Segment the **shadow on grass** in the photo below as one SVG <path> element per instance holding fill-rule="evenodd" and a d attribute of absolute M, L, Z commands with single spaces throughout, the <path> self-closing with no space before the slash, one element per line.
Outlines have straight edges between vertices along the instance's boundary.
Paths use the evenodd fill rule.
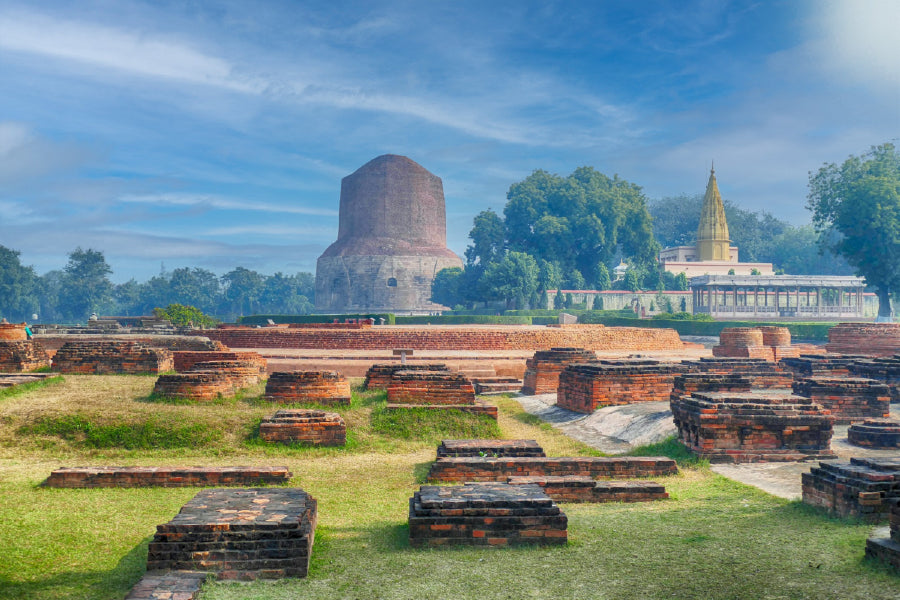
<path fill-rule="evenodd" d="M 414 481 L 418 484 L 425 484 L 428 480 L 428 475 L 433 464 L 433 460 L 428 462 L 416 463 L 413 468 Z"/>
<path fill-rule="evenodd" d="M 674 459 L 679 467 L 709 468 L 709 460 L 700 458 L 681 443 L 676 436 L 670 436 L 663 441 L 636 447 L 624 454 L 624 456 L 663 456 Z"/>

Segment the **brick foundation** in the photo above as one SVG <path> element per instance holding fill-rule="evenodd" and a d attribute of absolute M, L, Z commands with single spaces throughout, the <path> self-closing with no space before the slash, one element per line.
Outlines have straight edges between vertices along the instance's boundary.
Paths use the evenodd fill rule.
<path fill-rule="evenodd" d="M 851 425 L 848 430 L 848 443 L 858 446 L 877 449 L 900 449 L 900 421 L 888 419 L 867 419 L 863 422 Z"/>
<path fill-rule="evenodd" d="M 829 342 L 826 346 L 827 352 L 847 354 L 858 354 L 870 356 L 890 356 L 900 353 L 900 324 L 894 323 L 841 323 L 829 329 L 828 336 Z"/>
<path fill-rule="evenodd" d="M 240 361 L 251 364 L 257 368 L 259 377 L 265 377 L 267 372 L 267 362 L 265 358 L 255 352 L 213 351 L 177 351 L 173 353 L 174 370 L 180 373 L 192 370 L 197 363 L 220 361 Z"/>
<path fill-rule="evenodd" d="M 836 423 L 848 423 L 860 421 L 870 418 L 886 418 L 890 416 L 890 390 L 887 385 L 870 379 L 839 377 L 811 377 L 795 381 L 793 385 L 794 394 L 809 398 L 817 404 L 830 411 Z"/>
<path fill-rule="evenodd" d="M 189 372 L 161 375 L 155 383 L 153 393 L 161 398 L 184 399 L 199 401 L 208 401 L 233 396 L 242 389 L 259 383 L 260 378 L 258 364 L 251 361 L 236 361 L 221 360 L 195 363 Z"/>
<path fill-rule="evenodd" d="M 308 572 L 317 518 L 317 501 L 300 488 L 250 489 L 218 489 L 201 491 L 168 523 L 159 526 L 148 548 L 147 569 L 188 569 L 215 572 L 220 579 L 243 579 L 295 577 L 305 577 Z"/>
<path fill-rule="evenodd" d="M 556 392 L 558 388 L 559 377 L 563 370 L 570 364 L 590 362 L 598 360 L 595 352 L 586 350 L 582 348 L 552 348 L 548 350 L 538 350 L 532 358 L 527 359 L 522 389 L 521 393 L 527 395 L 543 394 Z"/>
<path fill-rule="evenodd" d="M 677 468 L 674 460 L 663 457 L 536 457 L 504 458 L 475 457 L 440 458 L 433 464 L 428 476 L 429 480 L 441 482 L 490 481 L 499 482 L 506 482 L 509 477 L 524 476 L 585 476 L 594 478 L 626 479 L 631 478 L 664 476 L 677 473 Z"/>
<path fill-rule="evenodd" d="M 676 376 L 673 381 L 672 391 L 670 397 L 670 401 L 678 401 L 688 398 L 694 393 L 713 392 L 748 393 L 752 390 L 752 384 L 749 378 L 740 375 L 728 374 L 689 373 Z"/>
<path fill-rule="evenodd" d="M 425 485 L 410 499 L 409 512 L 410 545 L 414 547 L 431 547 L 448 545 L 507 546 L 526 544 L 565 544 L 567 540 L 567 517 L 537 485 L 509 485 L 505 483 L 471 484 L 450 487 Z"/>
<path fill-rule="evenodd" d="M 879 357 L 868 359 L 860 359 L 853 362 L 849 367 L 852 376 L 869 378 L 878 380 L 888 385 L 891 390 L 892 402 L 900 402 L 900 355 L 896 355 L 891 357 Z"/>
<path fill-rule="evenodd" d="M 683 363 L 663 363 L 653 360 L 625 360 L 621 361 L 601 361 L 593 363 L 571 364 L 560 374 L 557 395 L 557 406 L 581 413 L 590 413 L 601 407 L 636 403 L 668 400 L 670 396 L 674 377 L 690 369 Z"/>
<path fill-rule="evenodd" d="M 451 405 L 447 404 L 441 405 L 421 405 L 399 404 L 386 404 L 384 410 L 391 411 L 417 409 L 436 411 L 456 410 L 471 414 L 488 416 L 494 420 L 498 420 L 498 410 L 497 406 L 488 404 L 478 399 L 473 405 Z"/>
<path fill-rule="evenodd" d="M 198 598 L 202 587 L 211 574 L 205 572 L 181 570 L 168 570 L 166 571 L 154 571 L 146 573 L 125 598 L 125 600 L 194 600 Z"/>
<path fill-rule="evenodd" d="M 51 366 L 49 357 L 40 343 L 32 341 L 9 341 L 1 340 L 0 345 L 0 372 L 15 373 L 21 373 Z"/>
<path fill-rule="evenodd" d="M 579 476 L 569 476 L 565 477 L 510 477 L 508 483 L 512 485 L 538 485 L 551 498 L 557 502 L 588 503 L 623 502 L 639 502 L 665 499 L 669 497 L 663 486 L 655 482 L 641 481 L 598 481 L 589 477 Z"/>
<path fill-rule="evenodd" d="M 900 503 L 894 503 L 890 512 L 888 534 L 887 536 L 874 535 L 867 540 L 866 549 L 865 553 L 867 557 L 881 561 L 892 566 L 896 569 L 900 570 Z"/>
<path fill-rule="evenodd" d="M 671 407 L 680 440 L 689 449 L 712 462 L 752 462 L 789 461 L 833 457 L 830 447 L 833 419 L 830 414 L 807 398 L 769 392 L 744 393 L 720 392 L 695 392 L 689 397 L 672 398 Z"/>
<path fill-rule="evenodd" d="M 791 390 L 794 374 L 783 369 L 778 365 L 761 358 L 723 358 L 702 358 L 697 361 L 691 361 L 686 363 L 692 371 L 709 374 L 736 375 L 747 378 L 753 388 L 768 389 L 780 389 Z"/>
<path fill-rule="evenodd" d="M 24 341 L 28 339 L 25 330 L 26 325 L 24 323 L 20 324 L 0 323 L 0 341 Z"/>
<path fill-rule="evenodd" d="M 298 443 L 315 446 L 342 446 L 346 444 L 346 426 L 341 416 L 337 413 L 333 413 L 317 410 L 279 410 L 271 416 L 264 418 L 260 424 L 259 437 L 268 442 L 286 444 Z"/>
<path fill-rule="evenodd" d="M 851 366 L 862 357 L 858 355 L 846 355 L 824 354 L 822 355 L 802 355 L 798 357 L 783 358 L 778 364 L 781 368 L 792 373 L 798 378 L 804 378 L 820 376 L 834 376 L 845 377 L 851 375 Z"/>
<path fill-rule="evenodd" d="M 140 342 L 128 341 L 71 341 L 64 344 L 54 356 L 52 368 L 56 372 L 78 374 L 124 374 L 159 373 L 172 370 L 174 365 L 171 351 L 150 347 Z"/>
<path fill-rule="evenodd" d="M 423 405 L 471 405 L 475 403 L 475 393 L 473 384 L 464 374 L 456 372 L 436 371 L 399 370 L 395 372 L 387 388 L 387 403 L 392 404 Z"/>
<path fill-rule="evenodd" d="M 412 371 L 416 370 L 425 371 L 451 371 L 446 365 L 439 363 L 409 364 L 389 363 L 391 364 L 374 364 L 368 369 L 363 387 L 367 390 L 376 389 L 387 389 L 394 374 L 398 371 Z"/>
<path fill-rule="evenodd" d="M 466 457 L 481 456 L 504 457 L 522 457 L 526 456 L 541 457 L 545 456 L 543 449 L 533 440 L 516 439 L 510 440 L 478 439 L 468 439 L 466 440 L 443 440 L 437 449 L 437 458 L 448 457 Z"/>
<path fill-rule="evenodd" d="M 804 503 L 823 508 L 834 516 L 859 518 L 868 522 L 878 522 L 887 518 L 891 505 L 900 501 L 900 458 L 851 458 L 849 462 L 823 462 L 802 475 L 802 497 Z"/>
<path fill-rule="evenodd" d="M 41 485 L 55 488 L 164 487 L 239 486 L 249 486 L 265 484 L 284 484 L 293 476 L 288 467 L 107 467 L 76 467 L 55 469 Z"/>
<path fill-rule="evenodd" d="M 349 406 L 351 402 L 351 391 L 349 382 L 342 374 L 336 371 L 294 371 L 290 372 L 273 372 L 267 381 L 264 399 L 270 402 L 284 403 L 315 404 L 326 406 L 334 406 L 338 405 Z"/>

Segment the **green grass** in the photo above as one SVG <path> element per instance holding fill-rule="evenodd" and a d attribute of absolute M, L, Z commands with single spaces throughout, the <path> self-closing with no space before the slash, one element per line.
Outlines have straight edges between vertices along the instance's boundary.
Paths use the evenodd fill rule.
<path fill-rule="evenodd" d="M 42 379 L 42 380 L 25 383 L 6 388 L 0 389 L 0 400 L 23 395 L 46 386 L 51 386 L 63 382 L 63 376 L 55 376 Z"/>
<path fill-rule="evenodd" d="M 676 436 L 671 436 L 660 442 L 649 444 L 635 448 L 625 454 L 629 456 L 665 456 L 674 459 L 679 467 L 694 467 L 709 468 L 709 461 L 705 459 L 701 459 L 678 441 Z"/>
<path fill-rule="evenodd" d="M 635 452 L 673 456 L 682 464 L 680 475 L 658 479 L 671 495 L 668 501 L 635 504 L 561 505 L 569 520 L 569 545 L 555 548 L 413 550 L 408 546 L 407 503 L 434 457 L 435 441 L 449 424 L 431 423 L 427 434 L 402 437 L 422 424 L 411 412 L 394 421 L 380 423 L 384 392 L 355 392 L 351 406 L 334 408 L 344 416 L 356 441 L 347 449 L 325 449 L 265 446 L 251 442 L 254 421 L 278 408 L 252 395 L 231 404 L 168 405 L 144 402 L 153 384 L 147 378 L 70 376 L 61 384 L 34 389 L 0 403 L 0 599 L 121 600 L 143 573 L 148 543 L 157 525 L 169 521 L 196 489 L 44 489 L 38 485 L 55 467 L 93 464 L 182 465 L 287 465 L 295 475 L 292 482 L 318 498 L 318 523 L 310 575 L 307 579 L 235 584 L 217 581 L 206 586 L 202 600 L 477 598 L 487 600 L 530 598 L 701 599 L 786 598 L 894 599 L 900 596 L 900 574 L 863 559 L 865 540 L 874 528 L 858 522 L 833 519 L 799 503 L 786 501 L 724 478 L 695 463 L 670 440 Z M 96 448 L 83 445 L 84 429 L 152 421 L 175 426 L 202 424 L 222 435 L 206 445 L 175 448 Z M 500 397 L 499 431 L 504 437 L 537 439 L 550 455 L 596 456 L 597 452 L 529 419 L 513 399 Z M 45 420 L 75 431 L 70 441 L 55 433 L 19 433 L 19 428 Z"/>
<path fill-rule="evenodd" d="M 34 435 L 57 436 L 78 446 L 96 449 L 108 448 L 139 449 L 166 449 L 204 446 L 221 437 L 221 432 L 212 430 L 208 425 L 201 423 L 186 425 L 166 422 L 156 417 L 151 417 L 143 421 L 135 423 L 99 424 L 80 414 L 74 414 L 55 417 L 42 417 L 32 425 L 24 426 L 19 429 L 18 433 L 23 436 Z"/>
<path fill-rule="evenodd" d="M 372 428 L 374 432 L 389 437 L 405 440 L 416 439 L 432 445 L 437 445 L 442 439 L 449 438 L 476 439 L 501 437 L 501 431 L 496 421 L 485 415 L 472 415 L 459 410 L 432 410 L 420 408 L 412 408 L 397 410 L 385 410 L 383 405 L 375 408 L 372 412 Z"/>

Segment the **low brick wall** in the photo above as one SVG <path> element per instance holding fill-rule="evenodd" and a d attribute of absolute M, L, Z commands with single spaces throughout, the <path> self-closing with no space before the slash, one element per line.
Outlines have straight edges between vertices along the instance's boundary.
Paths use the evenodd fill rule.
<path fill-rule="evenodd" d="M 270 375 L 267 381 L 264 399 L 270 402 L 285 403 L 316 404 L 326 406 L 334 406 L 338 405 L 349 406 L 351 402 L 351 390 L 349 382 L 342 374 L 336 371 L 292 371 L 290 372 L 275 372 Z"/>
<path fill-rule="evenodd" d="M 307 576 L 313 545 L 317 516 L 317 501 L 300 488 L 274 488 L 270 489 L 218 489 L 201 491 L 168 523 L 159 525 L 148 549 L 147 570 L 192 569 L 217 573 L 218 579 L 241 579 L 303 577 Z"/>
<path fill-rule="evenodd" d="M 337 413 L 333 413 L 317 410 L 279 410 L 271 416 L 264 418 L 260 424 L 259 437 L 268 442 L 286 444 L 298 443 L 315 446 L 344 446 L 346 442 L 346 426 L 341 416 Z"/>
<path fill-rule="evenodd" d="M 469 484 L 451 487 L 424 485 L 409 499 L 409 544 L 414 547 L 432 547 L 450 545 L 465 545 L 503 547 L 524 544 L 565 544 L 567 540 L 567 517 L 537 485 L 509 485 L 505 483 Z"/>
<path fill-rule="evenodd" d="M 554 393 L 558 390 L 559 377 L 563 370 L 570 364 L 590 362 L 597 360 L 596 353 L 582 348 L 552 348 L 548 350 L 539 350 L 530 358 L 526 362 L 526 368 L 521 393 L 527 395 Z"/>
<path fill-rule="evenodd" d="M 900 449 L 900 421 L 888 419 L 868 419 L 863 422 L 851 425 L 848 430 L 848 443 L 858 446 L 877 449 Z"/>
<path fill-rule="evenodd" d="M 387 403 L 392 404 L 423 405 L 470 405 L 475 403 L 475 393 L 473 384 L 464 374 L 456 372 L 401 370 L 394 373 L 387 389 Z"/>
<path fill-rule="evenodd" d="M 773 326 L 761 326 L 759 327 L 726 328 L 721 331 L 719 345 L 713 347 L 713 356 L 725 358 L 755 358 L 762 359 L 772 362 L 777 361 L 784 357 L 798 356 L 801 349 L 791 346 L 791 335 L 788 328 Z"/>
<path fill-rule="evenodd" d="M 880 561 L 893 567 L 900 570 L 900 503 L 896 503 L 891 507 L 889 519 L 889 532 L 888 536 L 874 535 L 867 540 L 865 553 L 867 557 Z"/>
<path fill-rule="evenodd" d="M 394 374 L 398 371 L 451 371 L 445 364 L 437 363 L 407 364 L 394 363 L 384 364 L 373 364 L 367 371 L 363 388 L 367 390 L 376 389 L 387 389 Z"/>
<path fill-rule="evenodd" d="M 833 457 L 830 446 L 833 429 L 833 416 L 807 398 L 767 392 L 745 393 L 694 392 L 692 396 L 673 398 L 670 404 L 680 440 L 689 449 L 712 462 L 749 462 L 790 461 Z"/>
<path fill-rule="evenodd" d="M 104 467 L 76 467 L 55 469 L 41 485 L 56 488 L 161 487 L 237 486 L 249 486 L 265 484 L 284 484 L 293 476 L 287 467 L 140 467 L 106 466 Z"/>
<path fill-rule="evenodd" d="M 670 397 L 670 401 L 678 401 L 690 397 L 693 393 L 714 392 L 749 393 L 752 388 L 750 379 L 741 375 L 700 373 L 689 373 L 676 376 L 673 381 L 672 391 Z"/>
<path fill-rule="evenodd" d="M 443 440 L 437 449 L 437 458 L 448 457 L 464 457 L 481 456 L 504 457 L 521 457 L 525 456 L 544 457 L 544 451 L 535 440 L 514 439 L 510 440 L 480 439 L 466 439 L 462 440 Z"/>
<path fill-rule="evenodd" d="M 220 361 L 240 361 L 251 364 L 257 368 L 259 377 L 265 377 L 267 372 L 267 360 L 259 354 L 255 352 L 213 351 L 175 351 L 173 355 L 174 368 L 178 373 L 192 370 L 197 363 Z"/>
<path fill-rule="evenodd" d="M 277 348 L 362 350 L 366 349 L 405 348 L 420 350 L 536 350 L 557 347 L 581 347 L 591 350 L 632 351 L 677 350 L 684 347 L 676 331 L 672 329 L 617 327 L 605 327 L 601 325 L 579 325 L 567 327 L 512 326 L 378 326 L 370 329 L 354 330 L 251 328 L 238 328 L 207 330 L 198 333 L 220 341 L 232 348 Z"/>
<path fill-rule="evenodd" d="M 171 351 L 158 348 L 151 348 L 143 343 L 131 341 L 72 341 L 63 345 L 53 358 L 52 369 L 56 372 L 78 374 L 123 374 L 158 373 L 172 370 L 174 365 Z"/>
<path fill-rule="evenodd" d="M 386 404 L 384 410 L 389 411 L 420 409 L 434 411 L 439 411 L 456 410 L 471 414 L 488 416 L 494 420 L 498 419 L 498 407 L 479 400 L 473 404 L 469 405 L 452 405 L 448 404 L 440 405 L 421 405 L 399 404 Z"/>
<path fill-rule="evenodd" d="M 210 573 L 195 571 L 175 570 L 173 571 L 154 571 L 145 574 L 126 596 L 124 600 L 194 600 L 198 598 L 202 587 Z"/>
<path fill-rule="evenodd" d="M 891 357 L 877 357 L 869 359 L 860 359 L 855 361 L 849 365 L 850 374 L 853 376 L 869 378 L 878 380 L 888 385 L 891 390 L 892 402 L 900 402 L 900 355 L 896 355 Z"/>
<path fill-rule="evenodd" d="M 577 476 L 566 477 L 510 477 L 508 483 L 512 485 L 538 485 L 551 498 L 557 502 L 586 503 L 624 502 L 638 502 L 660 500 L 670 497 L 662 484 L 646 481 L 598 481 L 589 477 Z"/>
<path fill-rule="evenodd" d="M 443 482 L 489 481 L 506 482 L 509 477 L 522 476 L 584 476 L 595 478 L 626 479 L 644 477 L 655 477 L 677 473 L 675 460 L 663 457 L 541 457 L 500 458 L 482 457 L 450 457 L 439 459 L 433 463 L 428 476 L 429 480 Z"/>
<path fill-rule="evenodd" d="M 768 389 L 791 389 L 794 376 L 790 371 L 785 370 L 779 365 L 761 358 L 702 358 L 696 361 L 691 361 L 686 363 L 692 371 L 710 374 L 739 375 L 748 379 L 753 388 Z"/>
<path fill-rule="evenodd" d="M 663 363 L 653 360 L 624 360 L 622 361 L 600 361 L 595 363 L 571 364 L 560 374 L 557 395 L 557 406 L 581 413 L 591 413 L 601 407 L 636 403 L 668 400 L 671 394 L 674 377 L 685 372 L 690 368 L 683 363 Z"/>
<path fill-rule="evenodd" d="M 26 325 L 24 323 L 20 324 L 0 323 L 0 341 L 24 341 L 28 339 L 25 330 Z"/>
<path fill-rule="evenodd" d="M 0 372 L 13 373 L 21 373 L 51 366 L 49 357 L 40 343 L 32 341 L 14 341 L 0 340 Z"/>
<path fill-rule="evenodd" d="M 858 355 L 846 355 L 825 354 L 821 355 L 802 355 L 798 357 L 791 357 L 780 360 L 778 364 L 783 369 L 792 373 L 798 378 L 805 378 L 819 376 L 850 376 L 852 365 L 862 357 Z"/>
<path fill-rule="evenodd" d="M 849 462 L 823 462 L 802 475 L 802 497 L 804 503 L 823 508 L 834 516 L 859 518 L 868 522 L 878 522 L 887 518 L 891 506 L 900 500 L 900 458 L 851 458 Z"/>
<path fill-rule="evenodd" d="M 208 401 L 233 396 L 240 390 L 259 383 L 260 378 L 258 364 L 251 361 L 238 361 L 221 360 L 195 363 L 189 372 L 161 375 L 155 383 L 153 393 L 162 398 L 178 398 L 199 401 Z"/>
<path fill-rule="evenodd" d="M 761 326 L 756 328 L 762 333 L 762 345 L 767 347 L 790 348 L 792 340 L 790 331 L 787 327 L 769 326 Z"/>
<path fill-rule="evenodd" d="M 829 342 L 826 346 L 827 352 L 847 354 L 857 354 L 871 356 L 890 356 L 900 353 L 900 323 L 841 323 L 829 329 L 828 336 Z"/>
<path fill-rule="evenodd" d="M 793 382 L 793 394 L 809 398 L 817 404 L 830 411 L 836 423 L 848 423 L 860 421 L 870 418 L 886 418 L 890 416 L 890 390 L 888 386 L 871 379 L 840 377 L 810 377 Z"/>

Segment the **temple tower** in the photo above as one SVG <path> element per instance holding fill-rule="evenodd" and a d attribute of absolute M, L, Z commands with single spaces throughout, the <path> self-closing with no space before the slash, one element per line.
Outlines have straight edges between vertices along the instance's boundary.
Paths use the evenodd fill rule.
<path fill-rule="evenodd" d="M 461 259 L 446 247 L 446 225 L 445 204 L 441 179 L 407 157 L 382 154 L 343 179 L 341 185 L 338 239 L 318 258 L 316 276 L 316 310 L 331 312 L 377 312 L 428 313 L 446 308 L 430 302 L 431 284 L 438 271 L 450 267 L 462 267 Z"/>
<path fill-rule="evenodd" d="M 696 246 L 699 261 L 730 261 L 730 240 L 723 202 L 717 186 L 714 169 L 712 167 L 706 191 L 698 229 Z"/>

